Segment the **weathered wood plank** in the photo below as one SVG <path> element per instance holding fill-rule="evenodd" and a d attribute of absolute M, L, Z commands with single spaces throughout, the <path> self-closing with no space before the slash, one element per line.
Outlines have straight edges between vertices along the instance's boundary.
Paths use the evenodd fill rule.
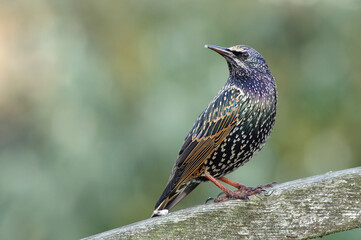
<path fill-rule="evenodd" d="M 268 196 L 261 195 L 252 196 L 249 202 L 235 200 L 198 206 L 171 213 L 165 216 L 149 219 L 85 238 L 86 240 L 109 239 L 305 239 L 327 235 L 332 233 L 361 227 L 361 167 L 334 172 L 279 184 L 268 190 L 273 193 Z"/>

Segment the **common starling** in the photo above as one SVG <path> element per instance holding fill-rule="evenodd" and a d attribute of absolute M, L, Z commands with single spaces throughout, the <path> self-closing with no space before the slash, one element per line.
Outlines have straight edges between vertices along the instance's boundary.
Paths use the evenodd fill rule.
<path fill-rule="evenodd" d="M 226 59 L 230 74 L 226 83 L 200 115 L 187 135 L 181 148 L 166 187 L 156 204 L 152 217 L 165 214 L 202 182 L 210 180 L 225 193 L 228 198 L 243 199 L 247 197 L 247 193 L 233 192 L 220 183 L 219 180 L 245 191 L 250 189 L 223 176 L 233 171 L 247 162 L 263 147 L 272 130 L 276 116 L 277 94 L 275 81 L 263 57 L 253 48 L 243 45 L 238 45 L 228 48 L 210 45 L 204 47 L 214 50 Z"/>

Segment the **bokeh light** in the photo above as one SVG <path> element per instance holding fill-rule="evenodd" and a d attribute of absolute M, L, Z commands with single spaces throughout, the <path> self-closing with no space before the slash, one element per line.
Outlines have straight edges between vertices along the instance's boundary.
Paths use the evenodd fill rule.
<path fill-rule="evenodd" d="M 257 185 L 274 181 L 281 182 L 361 165 L 361 11 L 359 1 L 288 1 L 284 0 L 262 1 L 218 1 L 212 0 L 190 1 L 156 1 L 36 0 L 0 0 L 0 239 L 75 239 L 91 235 L 150 217 L 156 201 L 163 190 L 183 140 L 197 117 L 225 82 L 228 75 L 226 62 L 213 52 L 203 48 L 204 44 L 227 46 L 246 44 L 255 48 L 263 55 L 276 79 L 279 93 L 278 113 L 274 131 L 264 149 L 249 163 L 229 176 L 233 179 L 247 185 Z M 215 196 L 220 191 L 209 182 L 201 185 L 174 210 L 202 203 L 210 196 Z M 325 239 L 359 239 L 360 229 L 325 237 Z"/>

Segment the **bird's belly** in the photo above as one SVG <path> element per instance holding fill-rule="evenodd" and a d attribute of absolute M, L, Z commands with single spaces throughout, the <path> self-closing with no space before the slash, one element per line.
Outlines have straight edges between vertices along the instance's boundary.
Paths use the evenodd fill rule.
<path fill-rule="evenodd" d="M 250 131 L 246 132 L 241 124 L 235 127 L 235 128 L 223 141 L 213 153 L 205 162 L 203 170 L 205 174 L 209 174 L 217 178 L 225 175 L 233 171 L 247 162 L 262 148 L 270 133 L 273 126 L 274 121 L 261 127 L 254 126 Z"/>

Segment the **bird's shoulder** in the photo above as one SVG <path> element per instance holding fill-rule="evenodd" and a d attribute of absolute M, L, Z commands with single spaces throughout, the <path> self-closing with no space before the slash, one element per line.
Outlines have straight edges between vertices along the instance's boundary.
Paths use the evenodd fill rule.
<path fill-rule="evenodd" d="M 249 100 L 249 99 L 240 88 L 236 87 L 229 87 L 227 88 L 222 88 L 219 92 L 205 109 L 200 115 L 189 132 L 192 139 L 200 139 L 205 137 L 209 137 L 213 135 L 223 128 L 228 126 L 231 122 L 223 122 L 228 119 L 233 119 L 241 113 L 238 110 L 246 106 Z"/>
<path fill-rule="evenodd" d="M 187 135 L 181 148 L 177 159 L 176 166 L 179 167 L 189 160 L 191 152 L 196 152 L 195 149 L 197 149 L 202 145 L 200 150 L 204 148 L 215 149 L 225 137 L 233 128 L 238 120 L 241 116 L 243 111 L 248 105 L 249 99 L 240 88 L 234 86 L 222 88 L 200 115 Z"/>

